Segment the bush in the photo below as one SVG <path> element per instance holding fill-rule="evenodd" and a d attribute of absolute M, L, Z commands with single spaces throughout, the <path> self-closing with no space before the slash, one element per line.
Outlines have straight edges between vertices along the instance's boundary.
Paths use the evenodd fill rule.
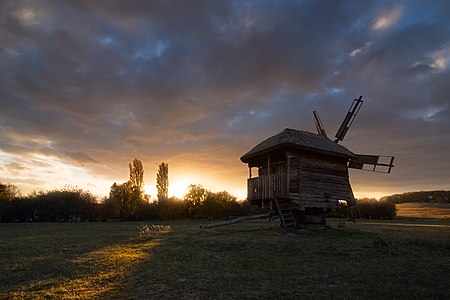
<path fill-rule="evenodd" d="M 171 221 L 182 219 L 185 217 L 184 210 L 184 204 L 182 200 L 175 197 L 172 197 L 165 200 L 160 200 L 159 203 L 159 215 L 160 219 L 165 220 L 173 220 Z"/>
<path fill-rule="evenodd" d="M 396 206 L 393 201 L 385 200 L 379 200 L 372 198 L 363 198 L 361 199 L 357 199 L 357 205 L 351 208 L 354 216 L 360 216 L 361 218 L 372 219 L 391 219 L 396 216 Z"/>
<path fill-rule="evenodd" d="M 97 220 L 100 213 L 100 208 L 95 198 L 91 193 L 75 188 L 64 188 L 66 189 L 46 192 L 36 192 L 26 197 L 17 198 L 7 202 L 3 209 L 1 220 L 6 222 L 17 221 L 76 221 Z"/>

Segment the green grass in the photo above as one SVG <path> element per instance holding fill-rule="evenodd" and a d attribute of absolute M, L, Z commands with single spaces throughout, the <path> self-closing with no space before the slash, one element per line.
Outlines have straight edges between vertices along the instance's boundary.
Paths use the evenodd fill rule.
<path fill-rule="evenodd" d="M 0 298 L 101 299 L 257 299 L 263 298 L 334 299 L 448 299 L 450 292 L 448 276 L 450 272 L 450 222 L 445 220 L 424 222 L 407 220 L 391 221 L 362 221 L 356 224 L 347 224 L 346 228 L 322 231 L 286 230 L 279 228 L 277 222 L 263 220 L 207 230 L 199 228 L 200 222 L 181 222 L 171 223 L 170 229 L 139 236 L 136 223 L 84 223 L 0 224 Z"/>

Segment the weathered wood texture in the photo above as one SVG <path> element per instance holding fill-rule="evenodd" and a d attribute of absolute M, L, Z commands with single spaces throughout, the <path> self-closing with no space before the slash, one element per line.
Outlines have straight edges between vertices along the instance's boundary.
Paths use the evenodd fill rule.
<path fill-rule="evenodd" d="M 350 200 L 351 191 L 348 177 L 348 173 L 346 161 L 335 160 L 331 161 L 317 157 L 301 157 L 301 180 L 299 180 L 299 197 L 304 207 L 315 207 L 327 209 L 334 209 L 337 205 L 337 200 Z"/>
<path fill-rule="evenodd" d="M 277 174 L 265 175 L 248 179 L 248 195 L 247 197 L 249 201 L 258 200 L 270 199 L 283 198 L 287 198 L 287 177 L 286 173 L 275 173 Z"/>
<path fill-rule="evenodd" d="M 321 156 L 311 156 L 289 153 L 284 163 L 278 159 L 271 163 L 269 167 L 273 173 L 262 175 L 248 180 L 248 199 L 254 202 L 258 200 L 283 199 L 296 200 L 294 203 L 301 208 L 315 207 L 329 210 L 337 207 L 337 200 L 345 200 L 350 203 L 354 202 L 353 194 L 349 182 L 347 164 L 346 160 L 331 160 Z M 263 168 L 267 169 L 267 165 Z"/>

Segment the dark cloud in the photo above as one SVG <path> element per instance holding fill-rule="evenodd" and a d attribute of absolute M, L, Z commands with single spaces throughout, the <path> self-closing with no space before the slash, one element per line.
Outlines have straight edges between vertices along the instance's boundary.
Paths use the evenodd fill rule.
<path fill-rule="evenodd" d="M 288 127 L 314 131 L 312 109 L 318 110 L 329 136 L 335 133 L 353 98 L 364 95 L 365 103 L 343 144 L 354 152 L 394 154 L 398 163 L 392 175 L 375 178 L 378 190 L 397 192 L 428 184 L 434 188 L 449 188 L 449 163 L 445 158 L 450 149 L 449 116 L 450 25 L 444 12 L 449 10 L 448 2 L 322 1 L 4 1 L 0 4 L 0 149 L 8 159 L 0 159 L 11 172 L 22 172 L 16 166 L 26 166 L 26 160 L 38 155 L 57 158 L 70 165 L 83 167 L 91 176 L 114 180 L 126 171 L 127 163 L 135 157 L 140 157 L 151 171 L 162 161 L 167 161 L 175 167 L 204 169 L 224 182 L 224 189 L 245 189 L 245 168 L 238 157 L 261 140 Z M 365 186 L 366 175 L 355 173 L 355 190 Z"/>

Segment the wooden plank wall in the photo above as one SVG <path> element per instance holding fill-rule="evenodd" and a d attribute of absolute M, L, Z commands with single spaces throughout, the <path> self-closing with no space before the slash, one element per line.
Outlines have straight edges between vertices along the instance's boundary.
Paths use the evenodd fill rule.
<path fill-rule="evenodd" d="M 299 193 L 300 187 L 300 182 L 302 178 L 302 172 L 301 174 L 302 166 L 302 160 L 298 157 L 290 157 L 289 162 L 290 160 L 289 177 L 289 198 L 292 199 L 296 199 L 301 200 Z"/>
<path fill-rule="evenodd" d="M 247 197 L 249 201 L 259 200 L 274 199 L 287 198 L 287 177 L 286 173 L 275 173 L 277 174 L 265 175 L 248 179 L 247 183 L 248 185 L 248 193 Z"/>
<path fill-rule="evenodd" d="M 349 182 L 347 165 L 346 161 L 319 155 L 304 155 L 301 153 L 289 152 L 284 157 L 284 161 L 278 157 L 270 157 L 270 163 L 271 169 L 268 175 L 267 165 L 261 166 L 259 176 L 248 179 L 248 200 L 252 201 L 276 199 L 280 200 L 288 198 L 296 204 L 302 209 L 309 208 L 335 209 L 337 206 L 337 200 L 346 200 L 350 203 L 354 200 Z"/>
<path fill-rule="evenodd" d="M 345 161 L 337 161 L 325 160 L 320 157 L 300 157 L 291 159 L 289 182 L 289 198 L 304 207 L 314 207 L 330 209 L 336 208 L 337 204 L 337 200 L 349 200 L 351 191 L 349 183 L 347 166 Z"/>

